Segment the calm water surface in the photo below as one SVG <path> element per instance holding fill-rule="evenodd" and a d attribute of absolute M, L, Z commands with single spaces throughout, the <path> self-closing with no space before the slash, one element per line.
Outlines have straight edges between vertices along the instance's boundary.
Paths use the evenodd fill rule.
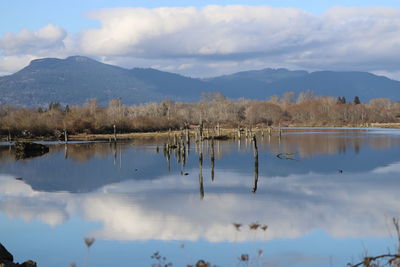
<path fill-rule="evenodd" d="M 344 266 L 349 262 L 358 262 L 367 253 L 373 255 L 395 250 L 396 245 L 392 217 L 400 217 L 400 132 L 395 130 L 320 129 L 286 129 L 280 141 L 278 136 L 258 136 L 259 169 L 257 178 L 251 142 L 246 140 L 222 141 L 214 143 L 215 167 L 212 175 L 211 144 L 205 141 L 202 148 L 191 143 L 185 165 L 172 152 L 169 163 L 162 150 L 163 140 L 139 140 L 116 144 L 102 143 L 50 144 L 50 152 L 44 156 L 16 161 L 12 147 L 4 143 L 0 147 L 0 241 L 14 254 L 16 261 L 35 260 L 40 267 L 67 266 L 74 261 L 79 266 L 150 266 L 157 261 L 149 257 L 157 251 L 175 266 L 184 266 L 202 259 L 219 266 L 248 266 L 238 260 L 241 254 L 249 254 L 249 266 Z M 83 237 L 93 237 L 97 240 L 88 251 L 83 241 Z M 269 228 L 253 230 L 248 226 L 254 222 Z M 203 167 L 199 163 L 199 151 L 203 151 Z M 280 153 L 295 153 L 290 156 L 276 157 Z M 232 224 L 241 223 L 240 232 Z"/>

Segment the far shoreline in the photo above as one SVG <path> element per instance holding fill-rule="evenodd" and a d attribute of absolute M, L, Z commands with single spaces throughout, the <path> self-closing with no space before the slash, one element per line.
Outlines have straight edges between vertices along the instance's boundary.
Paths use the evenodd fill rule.
<path fill-rule="evenodd" d="M 317 125 L 295 124 L 282 124 L 281 127 L 277 126 L 257 126 L 252 128 L 252 133 L 258 134 L 264 132 L 263 134 L 268 135 L 267 130 L 270 127 L 272 134 L 276 134 L 280 128 L 284 130 L 289 128 L 295 130 L 305 130 L 304 128 L 314 129 L 323 128 L 326 130 L 338 128 L 346 128 L 349 130 L 365 129 L 366 130 L 374 128 L 389 129 L 400 129 L 400 123 L 372 123 L 360 125 Z M 178 136 L 182 134 L 182 130 L 172 130 L 168 131 L 162 131 L 133 132 L 125 133 L 117 133 L 117 141 L 127 141 L 135 139 L 162 139 L 175 136 Z M 68 135 L 68 142 L 81 141 L 115 141 L 114 134 L 106 133 L 80 133 L 76 134 L 72 134 Z M 66 141 L 58 139 L 54 136 L 34 136 L 32 137 L 20 137 L 12 138 L 11 142 L 19 141 L 23 142 L 42 141 L 57 141 L 63 143 Z M 229 139 L 233 139 L 237 138 L 237 128 L 225 128 L 221 127 L 221 131 L 220 135 L 228 138 Z M 197 133 L 198 125 L 188 131 L 191 137 Z M 0 136 L 0 142 L 5 142 L 9 141 L 7 136 Z M 242 130 L 247 127 L 251 129 L 249 126 L 241 126 Z M 210 133 L 210 137 L 217 135 Z"/>

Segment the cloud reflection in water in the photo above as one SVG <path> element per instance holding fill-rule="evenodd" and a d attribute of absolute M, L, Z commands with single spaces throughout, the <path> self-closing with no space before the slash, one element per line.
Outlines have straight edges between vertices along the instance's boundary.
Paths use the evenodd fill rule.
<path fill-rule="evenodd" d="M 190 176 L 169 175 L 152 180 L 130 180 L 107 185 L 92 193 L 44 192 L 35 191 L 28 185 L 10 176 L 0 175 L 0 210 L 10 218 L 22 218 L 27 221 L 38 220 L 53 227 L 66 222 L 71 216 L 79 216 L 89 221 L 101 222 L 102 228 L 91 234 L 97 238 L 113 240 L 188 240 L 193 241 L 204 239 L 211 242 L 267 240 L 279 238 L 297 238 L 317 230 L 322 229 L 335 238 L 358 237 L 377 237 L 386 236 L 391 229 L 390 221 L 391 217 L 400 215 L 398 189 L 400 185 L 400 180 L 397 175 L 400 171 L 400 162 L 377 168 L 369 172 L 333 174 L 312 173 L 282 177 L 259 177 L 259 188 L 256 194 L 252 194 L 253 177 L 226 171 L 218 174 L 218 179 L 211 184 L 209 177 L 205 177 L 205 200 L 200 200 L 197 170 L 189 170 Z M 261 230 L 251 231 L 247 225 L 256 222 L 270 226 L 265 233 Z M 234 221 L 245 224 L 238 233 L 233 225 Z M 203 173 L 210 173 L 206 168 Z"/>

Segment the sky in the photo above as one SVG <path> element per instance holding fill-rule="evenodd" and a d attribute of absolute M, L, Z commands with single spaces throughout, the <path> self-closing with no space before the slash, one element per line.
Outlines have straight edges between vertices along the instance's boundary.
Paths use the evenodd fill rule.
<path fill-rule="evenodd" d="M 310 71 L 322 70 L 367 71 L 400 80 L 400 0 L 341 0 L 337 1 L 297 0 L 201 0 L 197 1 L 181 0 L 106 0 L 65 1 L 43 0 L 2 0 L 0 6 L 0 75 L 12 74 L 25 66 L 33 59 L 49 57 L 64 58 L 74 55 L 84 55 L 103 62 L 128 68 L 139 67 L 150 67 L 194 77 L 207 77 L 247 70 L 267 68 L 303 69 Z"/>

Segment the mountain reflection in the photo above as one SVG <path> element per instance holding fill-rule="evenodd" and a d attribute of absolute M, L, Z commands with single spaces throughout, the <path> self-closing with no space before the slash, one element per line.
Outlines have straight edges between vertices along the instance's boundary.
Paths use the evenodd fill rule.
<path fill-rule="evenodd" d="M 259 177 L 259 185 L 256 196 L 248 192 L 253 186 L 253 178 L 251 174 L 245 176 L 230 172 L 221 172 L 213 183 L 204 181 L 207 191 L 202 201 L 198 196 L 198 172 L 191 170 L 189 176 L 167 175 L 151 180 L 130 180 L 106 185 L 94 192 L 84 194 L 61 192 L 52 193 L 35 191 L 28 185 L 10 176 L 0 176 L 0 211 L 12 218 L 22 218 L 27 221 L 36 220 L 54 226 L 64 223 L 71 217 L 80 216 L 86 220 L 101 223 L 101 228 L 91 235 L 97 238 L 116 240 L 195 240 L 204 239 L 211 242 L 230 241 L 268 240 L 278 238 L 297 238 L 318 229 L 323 229 L 334 237 L 384 236 L 389 232 L 388 223 L 391 217 L 400 215 L 398 204 L 400 200 L 399 187 L 400 161 L 388 166 L 376 168 L 371 171 L 349 174 L 330 174 L 310 173 L 303 175 L 292 175 L 285 177 Z M 248 224 L 255 222 L 268 225 L 268 230 L 255 233 L 245 227 L 238 233 L 233 225 L 233 221 Z"/>

